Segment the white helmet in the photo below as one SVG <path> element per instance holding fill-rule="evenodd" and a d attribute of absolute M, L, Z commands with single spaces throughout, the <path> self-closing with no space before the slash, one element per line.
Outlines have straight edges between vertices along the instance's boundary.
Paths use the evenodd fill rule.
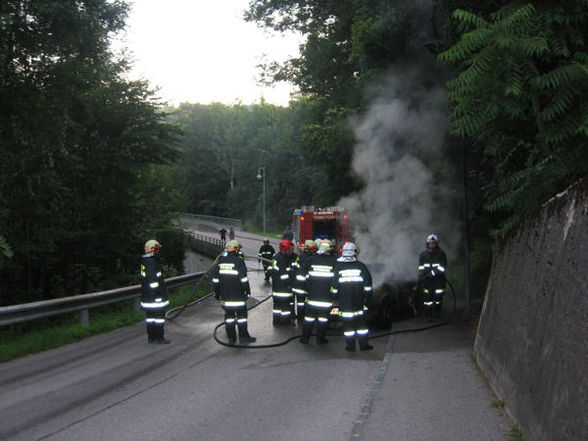
<path fill-rule="evenodd" d="M 426 240 L 426 244 L 433 242 L 436 242 L 438 245 L 439 243 L 439 239 L 437 235 L 433 233 L 429 235 Z"/>
<path fill-rule="evenodd" d="M 342 252 L 342 256 L 345 257 L 354 257 L 359 253 L 359 249 L 358 248 L 355 244 L 351 242 L 348 242 L 343 245 Z"/>

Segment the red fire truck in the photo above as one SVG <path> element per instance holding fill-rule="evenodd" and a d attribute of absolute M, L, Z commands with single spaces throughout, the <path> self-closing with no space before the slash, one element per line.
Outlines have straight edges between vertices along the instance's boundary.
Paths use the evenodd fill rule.
<path fill-rule="evenodd" d="M 294 210 L 293 217 L 294 240 L 303 247 L 305 241 L 309 239 L 314 240 L 318 238 L 331 240 L 338 254 L 342 247 L 345 242 L 349 240 L 349 229 L 348 216 L 343 207 L 338 207 L 316 208 L 313 206 L 305 206 Z"/>

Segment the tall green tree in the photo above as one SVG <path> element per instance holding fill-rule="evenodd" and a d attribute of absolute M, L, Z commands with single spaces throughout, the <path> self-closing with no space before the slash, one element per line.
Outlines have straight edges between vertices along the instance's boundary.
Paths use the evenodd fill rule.
<path fill-rule="evenodd" d="M 0 229 L 15 253 L 1 271 L 0 304 L 14 303 L 86 292 L 131 281 L 140 244 L 149 230 L 165 223 L 167 207 L 154 207 L 151 180 L 159 178 L 152 168 L 174 160 L 177 132 L 167 124 L 146 83 L 126 81 L 127 63 L 114 57 L 109 47 L 109 37 L 123 29 L 128 7 L 127 2 L 99 0 L 11 0 L 0 3 L 0 148 L 4 163 L 0 179 Z"/>
<path fill-rule="evenodd" d="M 227 106 L 219 103 L 207 104 L 183 104 L 173 110 L 169 119 L 181 127 L 184 133 L 182 143 L 182 166 L 184 177 L 183 189 L 188 196 L 188 210 L 192 212 L 237 217 L 261 230 L 262 210 L 262 183 L 256 180 L 256 175 L 260 167 L 264 167 L 266 174 L 266 205 L 267 223 L 269 227 L 283 228 L 295 207 L 299 206 L 302 200 L 308 200 L 308 184 L 311 179 L 305 179 L 308 168 L 300 149 L 300 127 L 305 114 L 305 107 L 301 103 L 292 109 L 263 103 L 252 105 L 239 105 Z"/>
<path fill-rule="evenodd" d="M 486 210 L 498 214 L 495 234 L 506 232 L 540 206 L 546 200 L 588 172 L 588 52 L 588 2 L 584 0 L 560 2 L 557 6 L 549 2 L 524 3 L 513 2 L 490 14 L 488 19 L 464 10 L 456 10 L 452 15 L 466 31 L 458 42 L 440 55 L 440 60 L 458 67 L 458 75 L 448 83 L 448 98 L 453 102 L 452 115 L 454 133 L 468 141 L 473 154 L 481 160 L 476 172 L 486 184 L 483 190 Z"/>

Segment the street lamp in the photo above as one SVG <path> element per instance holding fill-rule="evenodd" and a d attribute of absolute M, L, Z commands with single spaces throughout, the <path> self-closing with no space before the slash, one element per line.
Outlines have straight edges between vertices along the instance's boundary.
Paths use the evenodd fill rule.
<path fill-rule="evenodd" d="M 262 181 L 262 204 L 263 226 L 263 232 L 265 236 L 266 228 L 265 206 L 265 177 L 266 179 L 265 167 L 259 167 L 258 172 L 256 177 L 257 179 Z"/>

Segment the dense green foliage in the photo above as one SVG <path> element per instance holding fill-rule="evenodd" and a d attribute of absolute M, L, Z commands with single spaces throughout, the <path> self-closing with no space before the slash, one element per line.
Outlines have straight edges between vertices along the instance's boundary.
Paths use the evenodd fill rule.
<path fill-rule="evenodd" d="M 180 161 L 185 184 L 182 192 L 188 195 L 189 203 L 187 208 L 189 212 L 235 217 L 248 221 L 257 227 L 261 226 L 262 183 L 255 178 L 260 167 L 265 167 L 266 179 L 266 210 L 269 224 L 278 225 L 283 228 L 291 211 L 308 193 L 303 186 L 295 186 L 296 168 L 300 161 L 300 155 L 296 148 L 300 123 L 289 109 L 268 104 L 228 106 L 217 103 L 208 105 L 194 104 L 183 104 L 172 112 L 170 119 L 182 127 L 184 134 L 182 145 L 183 160 Z"/>
<path fill-rule="evenodd" d="M 567 1 L 557 7 L 539 2 L 535 5 L 516 2 L 507 5 L 485 18 L 468 11 L 457 9 L 452 15 L 466 30 L 459 41 L 439 56 L 440 60 L 458 66 L 458 75 L 448 83 L 448 98 L 454 103 L 451 115 L 455 134 L 466 139 L 479 164 L 473 166 L 482 181 L 486 183 L 483 189 L 484 205 L 489 212 L 500 212 L 495 232 L 503 233 L 526 217 L 542 203 L 588 172 L 588 107 L 586 100 L 588 93 L 588 1 Z"/>
<path fill-rule="evenodd" d="M 3 257 L 10 248 L 15 255 L 1 260 L 0 305 L 75 294 L 134 282 L 138 255 L 150 230 L 167 225 L 172 197 L 161 195 L 160 164 L 174 161 L 177 132 L 166 122 L 146 83 L 125 80 L 126 62 L 115 58 L 109 48 L 109 37 L 123 28 L 128 6 L 122 1 L 8 0 L 0 4 L 0 153 L 3 163 L 0 179 L 0 232 L 10 247 L 3 245 Z"/>

